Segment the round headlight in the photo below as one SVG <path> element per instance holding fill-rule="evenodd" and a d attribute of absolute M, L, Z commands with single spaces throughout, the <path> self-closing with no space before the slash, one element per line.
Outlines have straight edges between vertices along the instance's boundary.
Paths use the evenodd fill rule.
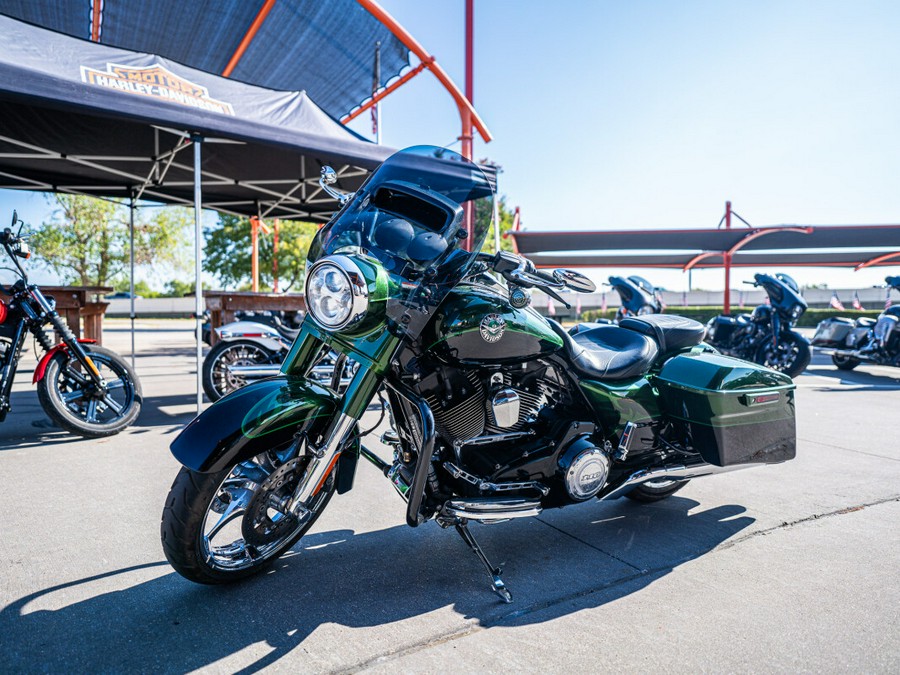
<path fill-rule="evenodd" d="M 311 317 L 324 328 L 331 330 L 338 330 L 356 323 L 362 319 L 368 307 L 368 294 L 366 281 L 358 266 L 347 256 L 331 256 L 323 259 L 313 265 L 308 273 L 306 284 L 306 302 Z"/>

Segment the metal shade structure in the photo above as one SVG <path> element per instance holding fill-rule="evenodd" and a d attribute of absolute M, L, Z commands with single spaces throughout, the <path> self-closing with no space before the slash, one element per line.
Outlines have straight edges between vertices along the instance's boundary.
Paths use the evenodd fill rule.
<path fill-rule="evenodd" d="M 790 225 L 738 228 L 731 228 L 731 203 L 727 201 L 724 219 L 726 229 L 663 229 L 653 230 L 538 232 L 514 231 L 510 233 L 517 252 L 528 255 L 538 267 L 640 267 L 691 270 L 723 267 L 725 271 L 724 313 L 730 313 L 730 267 L 794 266 L 849 267 L 859 270 L 866 267 L 900 265 L 900 225 Z"/>

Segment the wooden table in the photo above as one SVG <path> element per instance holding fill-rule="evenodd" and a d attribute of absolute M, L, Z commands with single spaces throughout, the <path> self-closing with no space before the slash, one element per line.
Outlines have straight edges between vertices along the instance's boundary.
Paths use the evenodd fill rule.
<path fill-rule="evenodd" d="M 219 340 L 215 329 L 235 320 L 235 311 L 306 311 L 305 297 L 301 294 L 267 293 L 213 291 L 204 291 L 203 295 L 206 302 L 206 308 L 210 313 L 211 332 L 210 337 L 211 344 L 215 344 Z"/>
<path fill-rule="evenodd" d="M 40 289 L 45 295 L 54 299 L 56 303 L 56 310 L 65 321 L 77 338 L 82 336 L 81 321 L 84 320 L 83 338 L 96 340 L 98 344 L 102 344 L 102 323 L 104 314 L 109 303 L 100 301 L 99 297 L 114 290 L 110 287 L 90 286 L 51 286 L 41 285 Z"/>

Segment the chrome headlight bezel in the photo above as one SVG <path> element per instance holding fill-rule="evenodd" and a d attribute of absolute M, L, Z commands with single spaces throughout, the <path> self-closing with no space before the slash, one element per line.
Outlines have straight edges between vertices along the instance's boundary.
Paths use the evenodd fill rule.
<path fill-rule="evenodd" d="M 312 265 L 306 273 L 305 294 L 307 310 L 310 316 L 316 324 L 329 331 L 339 331 L 358 324 L 365 317 L 369 304 L 368 284 L 360 267 L 350 258 L 344 255 L 332 255 L 321 259 Z M 310 300 L 310 282 L 314 277 L 316 272 L 325 267 L 332 267 L 338 271 L 348 283 L 351 291 L 350 310 L 345 319 L 336 323 L 330 323 L 315 313 L 314 304 Z"/>

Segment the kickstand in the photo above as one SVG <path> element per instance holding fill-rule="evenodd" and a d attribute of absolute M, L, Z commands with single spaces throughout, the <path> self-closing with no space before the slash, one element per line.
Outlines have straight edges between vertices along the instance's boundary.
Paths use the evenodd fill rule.
<path fill-rule="evenodd" d="M 461 519 L 454 525 L 457 531 L 465 542 L 478 557 L 487 570 L 492 580 L 492 590 L 506 603 L 512 603 L 512 596 L 500 577 L 502 573 L 502 569 L 493 567 L 483 551 L 468 528 L 466 519 Z"/>

